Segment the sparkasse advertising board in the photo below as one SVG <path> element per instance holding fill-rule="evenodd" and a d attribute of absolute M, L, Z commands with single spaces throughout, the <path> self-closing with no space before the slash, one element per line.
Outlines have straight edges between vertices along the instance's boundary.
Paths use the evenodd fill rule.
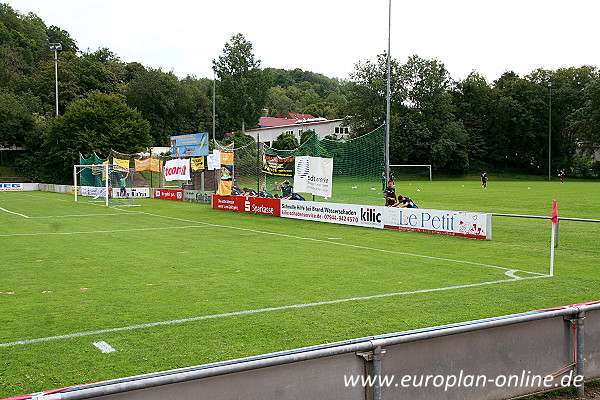
<path fill-rule="evenodd" d="M 212 208 L 217 209 L 242 212 L 269 215 L 276 216 L 280 216 L 280 200 L 273 198 L 250 197 L 240 196 L 223 196 L 213 195 L 213 203 Z"/>

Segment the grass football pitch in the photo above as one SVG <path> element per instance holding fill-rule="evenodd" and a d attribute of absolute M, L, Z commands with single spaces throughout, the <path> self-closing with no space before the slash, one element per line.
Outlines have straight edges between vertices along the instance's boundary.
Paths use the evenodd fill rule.
<path fill-rule="evenodd" d="M 0 398 L 55 388 L 343 340 L 595 300 L 599 300 L 600 223 L 561 221 L 554 277 L 548 277 L 551 223 L 547 220 L 493 217 L 493 241 L 483 241 L 416 233 L 380 230 L 213 210 L 208 205 L 149 199 L 136 200 L 139 207 L 110 208 L 72 200 L 72 196 L 45 192 L 0 192 Z M 397 192 L 410 197 L 422 208 L 550 216 L 552 199 L 557 199 L 560 217 L 600 219 L 600 184 L 596 182 L 490 181 L 485 191 L 476 180 L 464 181 L 397 182 Z M 380 204 L 381 191 L 348 183 L 345 200 L 361 204 Z M 104 354 L 93 343 L 106 342 L 116 351 Z"/>

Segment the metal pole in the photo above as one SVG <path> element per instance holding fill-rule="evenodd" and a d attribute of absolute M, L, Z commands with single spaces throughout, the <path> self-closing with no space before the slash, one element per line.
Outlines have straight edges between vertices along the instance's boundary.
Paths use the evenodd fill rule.
<path fill-rule="evenodd" d="M 578 396 L 582 397 L 584 394 L 584 366 L 585 362 L 584 351 L 584 327 L 585 311 L 582 311 L 577 314 L 576 322 L 577 326 L 576 335 L 577 351 L 576 364 L 576 368 L 577 376 L 581 376 L 581 382 L 580 386 L 577 386 L 577 390 Z"/>
<path fill-rule="evenodd" d="M 55 55 L 55 90 L 56 110 L 56 116 L 60 115 L 59 114 L 58 92 L 58 78 L 57 59 L 57 50 L 56 48 L 54 49 Z"/>
<path fill-rule="evenodd" d="M 59 114 L 58 92 L 58 79 L 57 56 L 57 52 L 58 50 L 62 50 L 62 46 L 61 43 L 50 43 L 50 49 L 54 50 L 55 72 L 55 96 L 56 112 L 56 116 L 60 115 Z"/>
<path fill-rule="evenodd" d="M 550 182 L 552 174 L 551 169 L 551 124 L 552 96 L 552 82 L 548 82 L 549 94 L 549 104 L 548 125 L 548 178 Z"/>
<path fill-rule="evenodd" d="M 390 54 L 391 48 L 391 0 L 389 0 L 388 21 L 388 39 L 387 62 L 387 75 L 386 98 L 386 121 L 385 126 L 386 126 L 384 146 L 384 157 L 385 169 L 386 181 L 389 180 L 390 173 L 389 166 L 389 160 L 390 156 L 389 154 L 390 132 L 390 114 L 391 92 L 390 76 L 391 74 L 391 58 Z"/>
<path fill-rule="evenodd" d="M 212 108 L 212 122 L 213 144 L 213 150 L 216 146 L 216 121 L 215 123 L 216 117 L 216 75 L 217 74 L 213 73 L 213 85 Z M 216 193 L 217 190 L 217 183 L 216 170 L 213 170 L 213 188 Z"/>

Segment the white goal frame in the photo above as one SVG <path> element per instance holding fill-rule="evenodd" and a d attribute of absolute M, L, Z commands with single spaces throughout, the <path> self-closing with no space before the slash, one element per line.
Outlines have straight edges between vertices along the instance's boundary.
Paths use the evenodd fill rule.
<path fill-rule="evenodd" d="M 429 181 L 432 181 L 432 165 L 430 164 L 406 164 L 404 165 L 390 165 L 387 167 L 427 167 L 429 171 Z"/>
<path fill-rule="evenodd" d="M 104 202 L 105 206 L 109 207 L 109 196 L 110 198 L 109 189 L 109 164 L 91 164 L 89 165 L 74 165 L 73 170 L 74 185 L 73 189 L 75 202 L 79 201 L 78 200 L 78 167 L 82 170 L 85 168 L 90 168 L 98 170 L 101 168 L 102 172 L 106 178 L 105 183 Z"/>

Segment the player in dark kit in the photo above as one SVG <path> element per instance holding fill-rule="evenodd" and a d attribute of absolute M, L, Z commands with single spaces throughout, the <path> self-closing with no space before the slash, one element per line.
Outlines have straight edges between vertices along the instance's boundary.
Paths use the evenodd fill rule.
<path fill-rule="evenodd" d="M 413 208 L 419 208 L 410 198 L 399 195 L 398 198 L 398 207 Z"/>
<path fill-rule="evenodd" d="M 487 173 L 484 171 L 481 176 L 482 185 L 482 189 L 483 188 L 485 189 L 487 185 L 487 179 L 488 181 Z"/>
<path fill-rule="evenodd" d="M 390 180 L 388 183 L 387 187 L 384 191 L 384 197 L 386 201 L 386 206 L 391 207 L 395 207 L 399 204 L 396 200 L 396 196 L 395 189 L 393 186 L 393 182 Z"/>

